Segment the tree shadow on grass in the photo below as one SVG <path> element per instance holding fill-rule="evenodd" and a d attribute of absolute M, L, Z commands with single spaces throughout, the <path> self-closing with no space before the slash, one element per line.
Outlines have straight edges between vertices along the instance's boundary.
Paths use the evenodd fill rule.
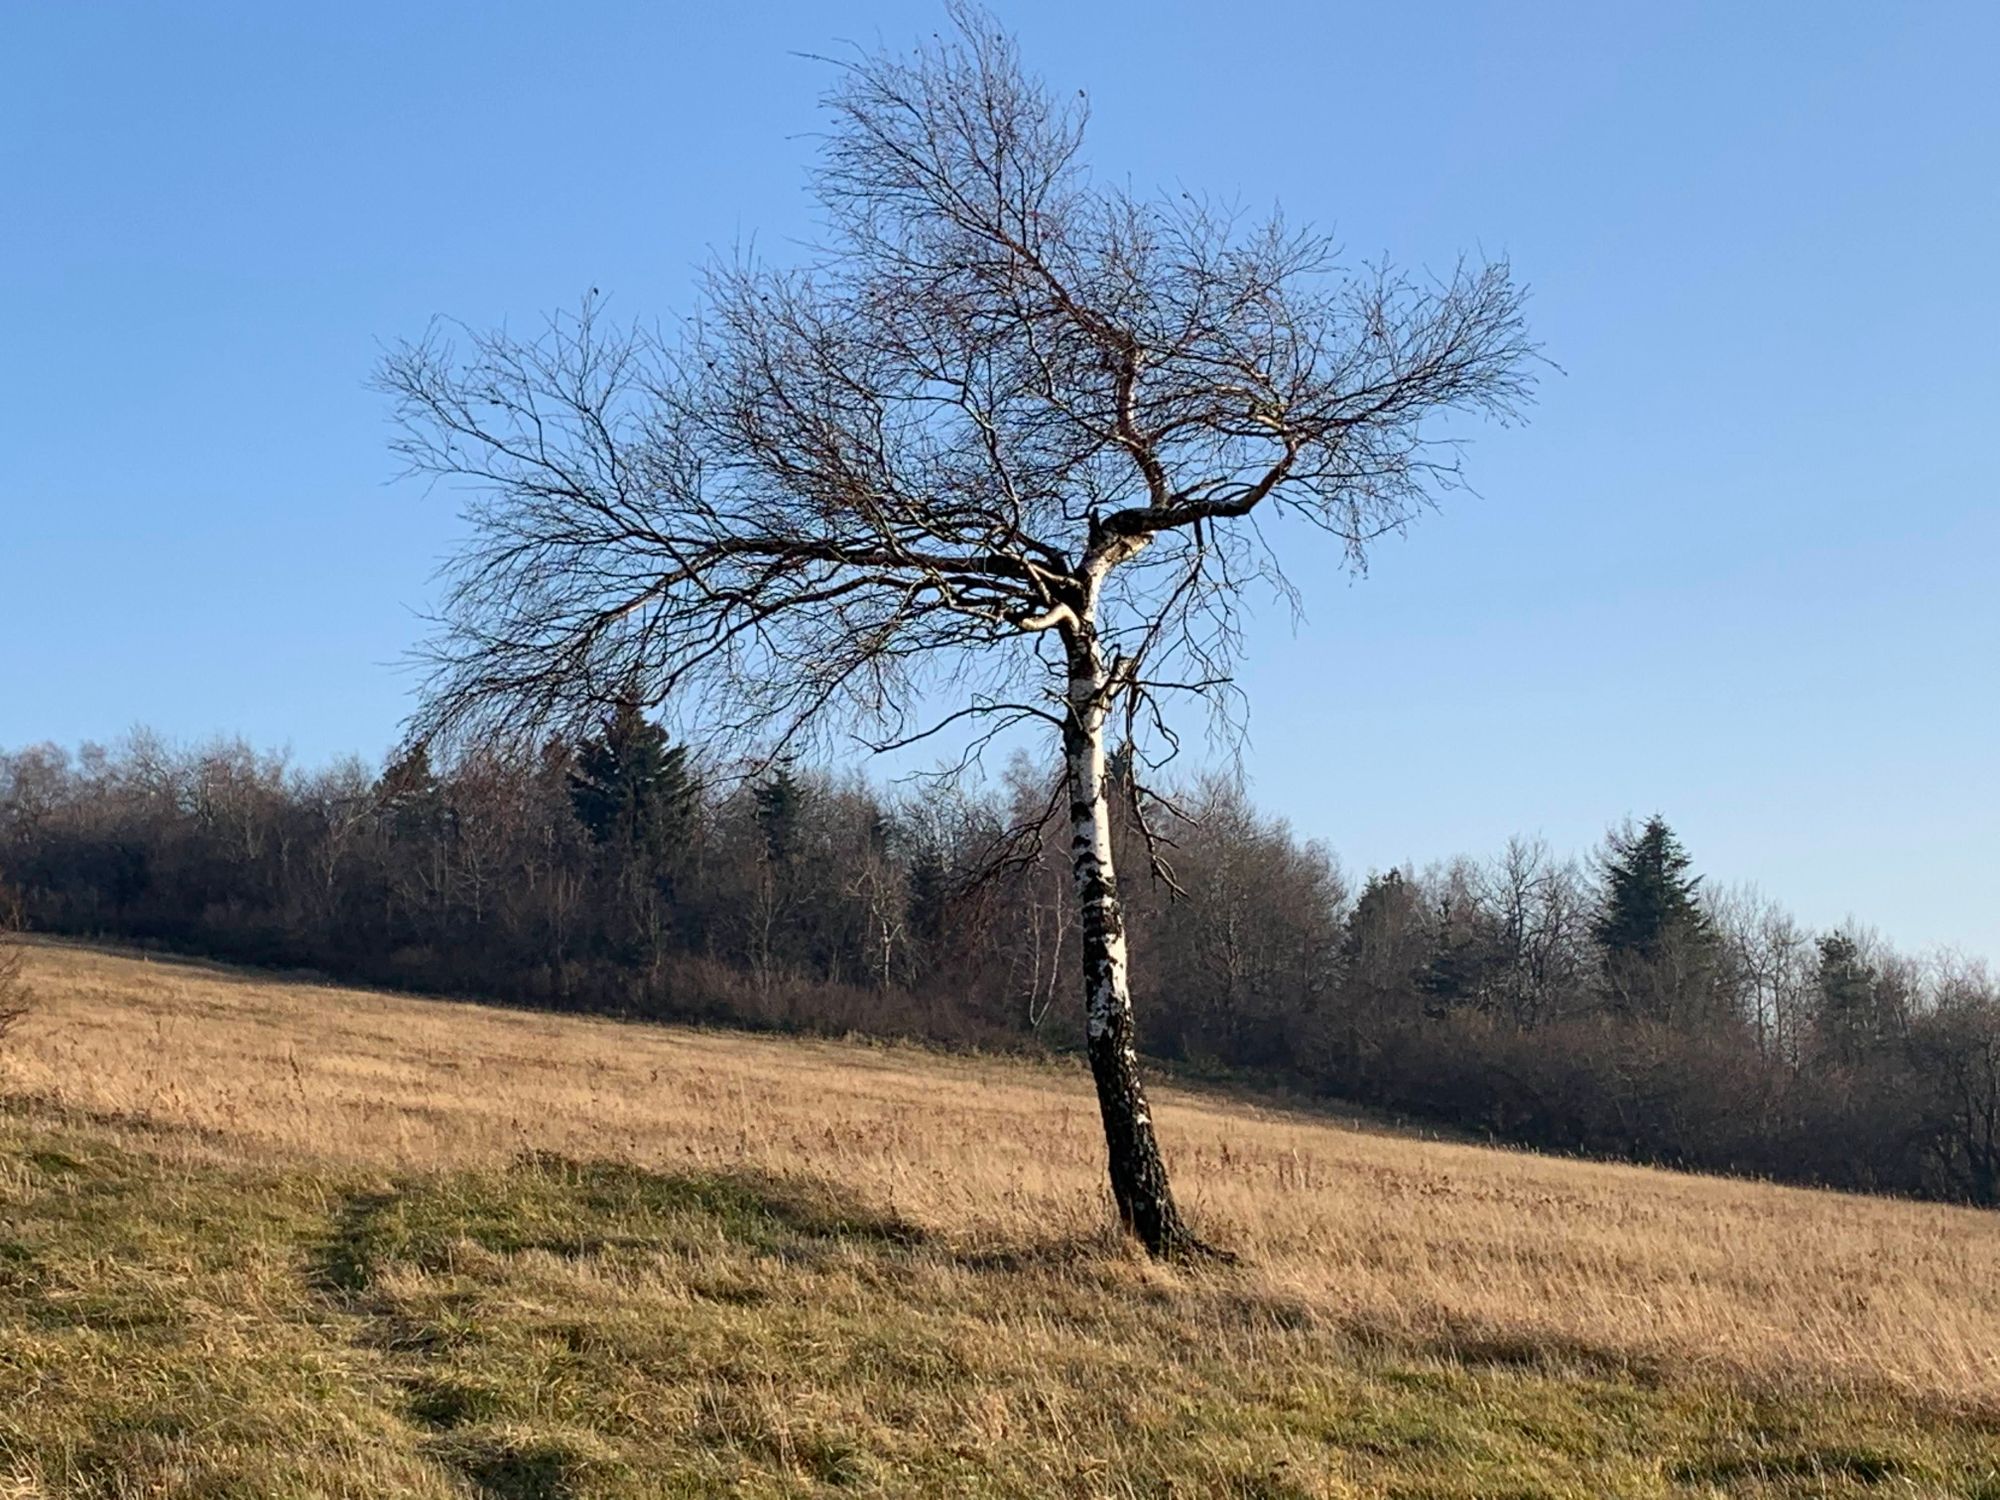
<path fill-rule="evenodd" d="M 1066 1272 L 1123 1258 L 1126 1252 L 1119 1240 L 1109 1232 L 989 1245 L 955 1251 L 950 1258 L 957 1267 L 976 1273 L 1004 1276 L 1028 1273 Z"/>
<path fill-rule="evenodd" d="M 387 1245 L 384 1235 L 384 1215 L 397 1201 L 398 1195 L 393 1191 L 355 1192 L 342 1199 L 334 1213 L 331 1231 L 315 1251 L 310 1264 L 309 1282 L 315 1290 L 337 1298 L 350 1298 L 365 1290 Z"/>
<path fill-rule="evenodd" d="M 784 1257 L 813 1254 L 841 1244 L 910 1250 L 928 1242 L 924 1230 L 899 1216 L 873 1208 L 837 1185 L 746 1170 L 663 1174 L 634 1165 L 537 1153 L 522 1156 L 503 1169 L 413 1177 L 381 1189 L 352 1192 L 335 1208 L 329 1232 L 315 1249 L 310 1266 L 310 1283 L 322 1293 L 350 1299 L 365 1291 L 392 1261 L 432 1272 L 450 1264 L 455 1248 L 469 1243 L 498 1256 L 538 1251 L 571 1260 L 622 1252 L 645 1254 L 721 1237 L 750 1250 Z"/>
<path fill-rule="evenodd" d="M 541 1325 L 522 1350 L 507 1342 L 523 1331 L 492 1310 L 495 1291 L 508 1300 L 506 1259 L 519 1255 L 691 1267 L 720 1240 L 761 1259 L 803 1265 L 853 1246 L 898 1254 L 927 1244 L 923 1230 L 830 1184 L 747 1171 L 660 1173 L 629 1164 L 535 1154 L 491 1170 L 413 1175 L 350 1193 L 338 1202 L 307 1263 L 308 1284 L 354 1320 L 353 1340 L 381 1356 L 403 1420 L 422 1433 L 426 1455 L 493 1500 L 563 1500 L 593 1490 L 606 1470 L 620 1467 L 609 1449 L 577 1430 L 535 1431 L 549 1416 L 535 1408 L 533 1339 L 555 1340 L 584 1358 L 617 1358 L 617 1347 L 597 1348 L 591 1328 Z M 764 1288 L 690 1275 L 688 1293 L 702 1300 L 751 1303 L 770 1295 Z"/>
<path fill-rule="evenodd" d="M 579 1450 L 559 1437 L 528 1435 L 512 1437 L 481 1436 L 442 1440 L 431 1447 L 433 1458 L 463 1475 L 481 1496 L 494 1500 L 570 1500 L 585 1493 L 595 1465 Z"/>
<path fill-rule="evenodd" d="M 1912 1474 L 1911 1465 L 1894 1454 L 1873 1448 L 1834 1445 L 1824 1448 L 1805 1447 L 1760 1453 L 1727 1455 L 1677 1462 L 1667 1472 L 1677 1484 L 1731 1488 L 1808 1481 L 1821 1485 L 1836 1481 L 1869 1486 L 1887 1484 Z"/>

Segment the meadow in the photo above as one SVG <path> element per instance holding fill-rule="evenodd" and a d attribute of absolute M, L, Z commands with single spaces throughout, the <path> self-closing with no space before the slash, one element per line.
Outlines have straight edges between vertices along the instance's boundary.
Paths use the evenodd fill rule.
<path fill-rule="evenodd" d="M 1079 1065 L 631 1024 L 379 994 L 242 970 L 69 946 L 27 949 L 34 1010 L 0 1053 L 0 1496 L 569 1496 L 903 1494 L 1138 1496 L 2000 1495 L 2000 1220 L 1985 1212 L 1533 1156 L 1187 1086 L 1156 1089 L 1157 1115 L 1185 1208 L 1239 1265 L 1152 1265 L 1112 1232 L 1094 1100 Z"/>

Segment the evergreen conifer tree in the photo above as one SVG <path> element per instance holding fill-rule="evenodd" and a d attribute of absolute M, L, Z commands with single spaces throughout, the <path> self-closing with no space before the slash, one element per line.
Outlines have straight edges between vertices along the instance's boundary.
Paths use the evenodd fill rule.
<path fill-rule="evenodd" d="M 931 957 L 943 937 L 950 886 L 950 876 L 938 839 L 926 836 L 918 839 L 910 858 L 906 880 L 908 925 L 924 956 Z"/>
<path fill-rule="evenodd" d="M 1815 978 L 1816 1028 L 1820 1045 L 1831 1058 L 1845 1065 L 1854 1066 L 1880 1037 L 1883 1029 L 1877 1011 L 1877 995 L 1880 976 L 1853 936 L 1845 932 L 1834 932 L 1820 938 Z"/>
<path fill-rule="evenodd" d="M 766 858 L 773 866 L 788 867 L 797 853 L 798 820 L 804 798 L 803 789 L 787 763 L 780 762 L 763 782 L 753 789 L 756 822 L 764 836 Z"/>
<path fill-rule="evenodd" d="M 625 699 L 612 710 L 598 734 L 577 747 L 566 779 L 571 807 L 600 852 L 600 874 L 615 923 L 609 934 L 617 945 L 659 957 L 669 932 L 678 926 L 682 940 L 688 939 L 686 914 L 675 903 L 676 878 L 686 864 L 698 814 L 698 787 L 688 767 L 686 747 L 672 745 L 661 726 L 647 719 L 635 703 Z"/>
<path fill-rule="evenodd" d="M 1637 833 L 1613 837 L 1605 871 L 1607 886 L 1605 903 L 1595 925 L 1595 937 L 1607 953 L 1657 958 L 1664 943 L 1678 932 L 1701 931 L 1707 924 L 1696 894 L 1701 877 L 1686 874 L 1692 861 L 1677 837 L 1659 815 L 1652 816 Z"/>
<path fill-rule="evenodd" d="M 376 785 L 376 802 L 398 836 L 434 833 L 444 817 L 444 792 L 432 766 L 428 746 L 420 742 L 406 748 L 385 768 Z"/>
<path fill-rule="evenodd" d="M 1348 919 L 1341 944 L 1343 1029 L 1338 1045 L 1340 1062 L 1348 1088 L 1361 1086 L 1365 1056 L 1386 1035 L 1416 1019 L 1422 1003 L 1424 978 L 1434 949 L 1418 893 L 1399 869 L 1370 876 Z"/>
<path fill-rule="evenodd" d="M 1714 996 L 1716 946 L 1711 924 L 1697 894 L 1701 877 L 1688 875 L 1692 859 L 1663 818 L 1655 814 L 1638 831 L 1611 835 L 1604 863 L 1605 893 L 1592 932 L 1602 951 L 1609 999 L 1617 1010 L 1655 1020 L 1684 1022 L 1706 1016 Z"/>
<path fill-rule="evenodd" d="M 622 862 L 637 865 L 649 878 L 666 879 L 691 839 L 698 791 L 687 765 L 686 747 L 671 745 L 662 727 L 646 719 L 635 704 L 624 700 L 613 710 L 599 735 L 579 746 L 569 776 L 570 800 L 578 818 L 598 844 L 614 850 Z"/>

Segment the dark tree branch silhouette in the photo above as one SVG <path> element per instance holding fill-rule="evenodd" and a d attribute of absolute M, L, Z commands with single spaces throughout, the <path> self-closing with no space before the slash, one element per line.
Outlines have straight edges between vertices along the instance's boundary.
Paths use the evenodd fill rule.
<path fill-rule="evenodd" d="M 904 743 L 937 727 L 917 715 L 946 700 L 955 719 L 1050 722 L 1062 741 L 1081 932 L 1088 1041 L 1121 1219 L 1157 1255 L 1200 1248 L 1175 1206 L 1140 1083 L 1112 839 L 1111 740 L 1165 722 L 1162 700 L 1229 692 L 1241 594 L 1255 581 L 1290 590 L 1260 523 L 1293 521 L 1326 533 L 1352 563 L 1458 481 L 1458 449 L 1434 430 L 1445 413 L 1512 418 L 1529 398 L 1534 355 L 1507 265 L 1467 262 L 1437 281 L 1342 265 L 1328 237 L 1182 195 L 1148 199 L 1092 180 L 1081 164 L 1085 107 L 1028 77 L 1013 45 L 981 12 L 958 6 L 953 34 L 910 55 L 860 54 L 837 63 L 816 179 L 827 243 L 796 268 L 738 260 L 708 274 L 699 314 L 675 337 L 606 324 L 594 299 L 532 340 L 480 333 L 461 351 L 443 327 L 389 355 L 380 374 L 401 418 L 400 450 L 415 471 L 471 484 L 471 541 L 453 564 L 419 732 L 430 736 L 577 722 L 632 689 L 701 721 L 702 732 L 780 749 L 817 723 L 866 723 L 878 744 Z"/>

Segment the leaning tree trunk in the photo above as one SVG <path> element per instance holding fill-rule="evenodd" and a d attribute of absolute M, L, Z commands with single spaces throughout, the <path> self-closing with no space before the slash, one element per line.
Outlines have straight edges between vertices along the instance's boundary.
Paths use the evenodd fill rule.
<path fill-rule="evenodd" d="M 1126 940 L 1114 861 L 1105 741 L 1108 680 L 1094 642 L 1082 641 L 1073 646 L 1064 737 L 1073 835 L 1072 856 L 1081 927 L 1087 1046 L 1107 1143 L 1111 1184 L 1122 1222 L 1156 1258 L 1204 1249 L 1182 1220 L 1173 1199 L 1138 1070 Z"/>

